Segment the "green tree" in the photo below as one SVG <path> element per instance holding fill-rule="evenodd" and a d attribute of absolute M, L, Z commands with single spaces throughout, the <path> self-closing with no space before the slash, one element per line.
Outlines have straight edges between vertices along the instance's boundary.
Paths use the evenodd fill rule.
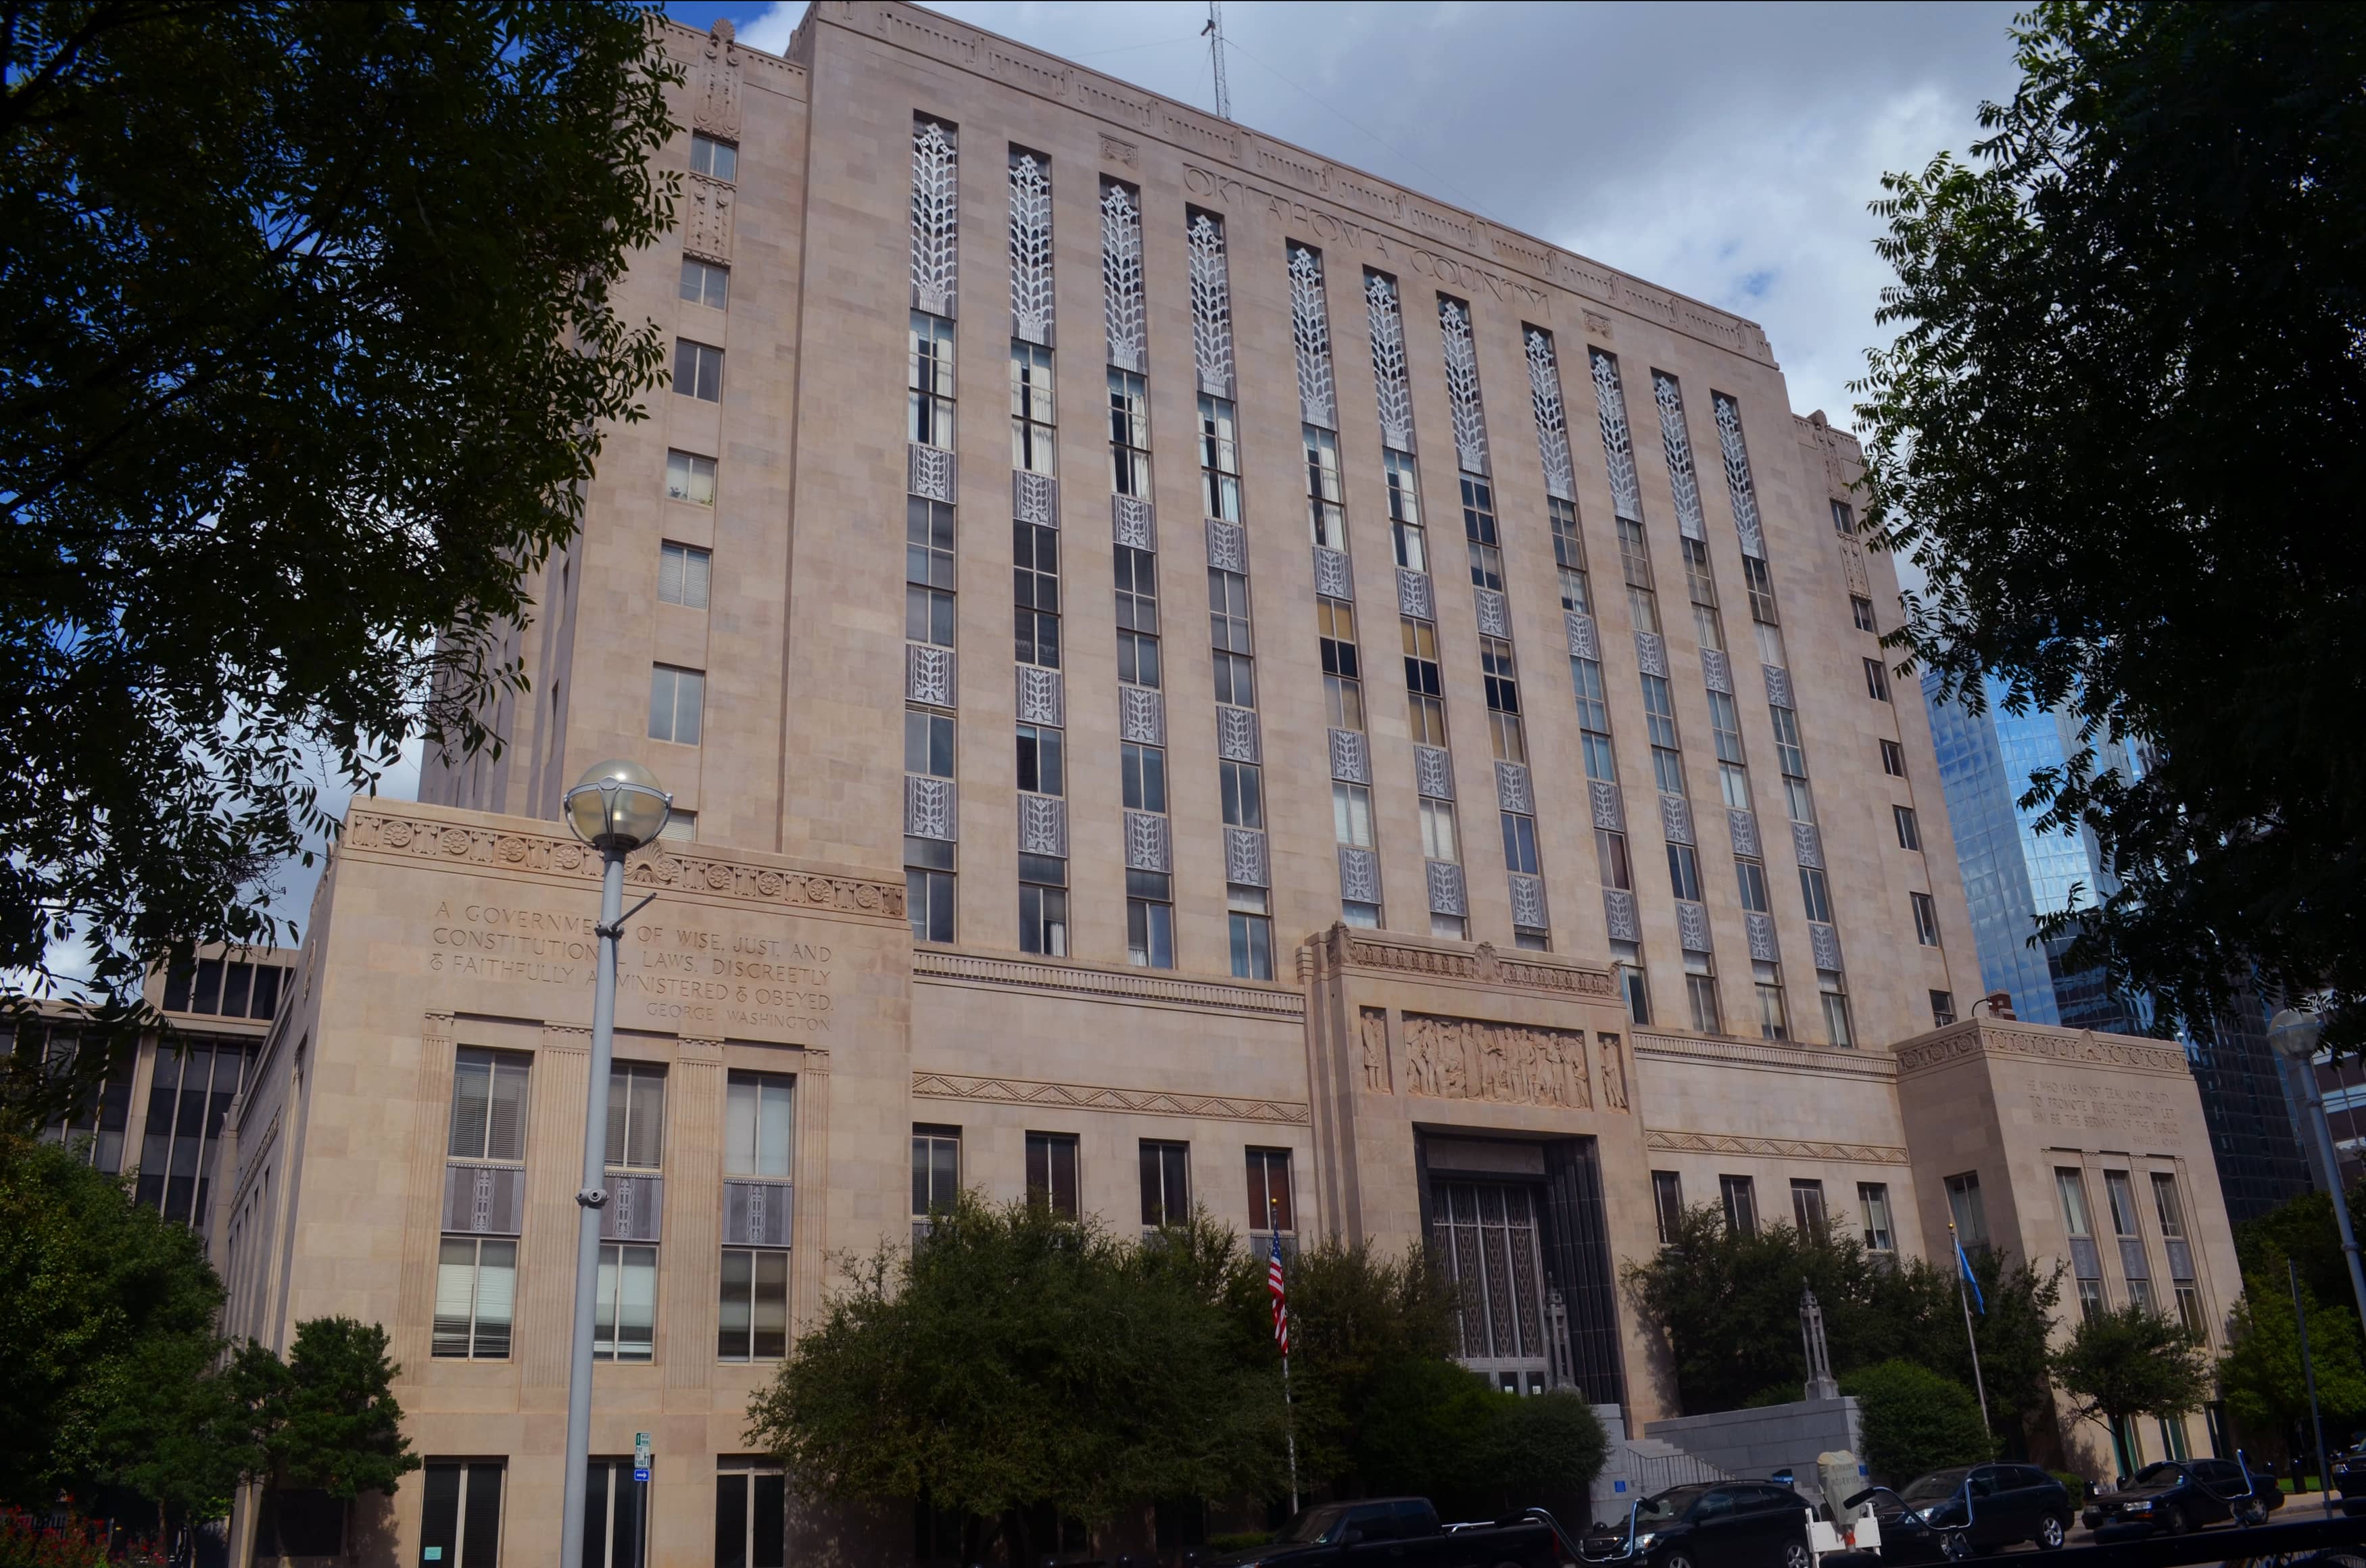
<path fill-rule="evenodd" d="M 390 1388 L 400 1371 L 388 1355 L 389 1338 L 383 1327 L 340 1316 L 300 1321 L 286 1361 L 253 1340 L 241 1347 L 219 1381 L 225 1409 L 221 1420 L 226 1455 L 243 1479 L 278 1489 L 317 1490 L 347 1501 L 364 1492 L 395 1493 L 401 1477 L 422 1465 L 400 1431 L 401 1409 Z"/>
<path fill-rule="evenodd" d="M 2035 1442 L 2050 1428 L 2054 1411 L 2050 1346 L 2063 1270 L 2058 1264 L 2044 1274 L 1984 1245 L 1966 1252 L 1986 1310 L 1974 1309 L 1971 1332 L 1978 1347 L 1977 1386 L 1986 1392 L 1991 1424 L 1999 1435 L 2019 1432 L 2025 1441 Z M 1896 1348 L 1887 1352 L 1932 1370 L 1967 1390 L 1976 1387 L 1976 1376 L 1956 1269 L 1914 1259 L 1876 1279 L 1874 1312 L 1887 1322 L 1886 1331 L 1864 1347 L 1833 1348 L 1839 1371 L 1872 1364 L 1884 1343 Z"/>
<path fill-rule="evenodd" d="M 1918 173 L 1885 176 L 1880 251 L 1898 274 L 1878 314 L 1901 334 L 1872 357 L 1857 412 L 1867 431 L 1866 527 L 1877 545 L 1910 556 L 1929 580 L 1890 644 L 1975 707 L 1992 676 L 2013 711 L 2058 705 L 2074 715 L 2087 749 L 2030 784 L 2045 822 L 2091 832 L 2116 882 L 2047 927 L 2076 937 L 2067 960 L 2159 999 L 2164 1016 L 2207 1035 L 2241 981 L 2293 995 L 2330 987 L 2329 1045 L 2365 1040 L 2366 779 L 2351 756 L 2366 715 L 2366 532 L 2352 525 L 2366 454 L 2366 10 L 2354 6 L 2046 3 L 2031 11 L 2016 32 L 2022 81 L 2010 103 L 1984 105 L 1972 164 L 1942 155 Z M 2149 745 L 2141 779 L 2099 766 L 2099 745 L 2114 736 Z"/>
<path fill-rule="evenodd" d="M 210 1518 L 227 1495 L 231 1480 L 212 1456 L 205 1380 L 219 1350 L 213 1325 L 224 1294 L 194 1233 L 132 1202 L 123 1183 L 91 1168 L 73 1150 L 0 1133 L 0 1501 L 45 1507 L 62 1489 L 84 1495 L 107 1485 L 126 1485 L 177 1510 Z"/>
<path fill-rule="evenodd" d="M 2190 1329 L 2148 1308 L 2134 1305 L 2083 1319 L 2054 1357 L 2056 1378 L 2071 1397 L 2075 1415 L 2101 1419 L 2111 1431 L 2122 1469 L 2131 1473 L 2135 1467 L 2126 1447 L 2127 1423 L 2137 1416 L 2176 1417 L 2198 1408 L 2211 1394 L 2213 1368 L 2206 1347 Z"/>
<path fill-rule="evenodd" d="M 2238 1261 L 2246 1280 L 2254 1275 L 2284 1280 L 2287 1258 L 2298 1268 L 2304 1286 L 2318 1300 L 2354 1305 L 2355 1297 L 2329 1194 L 2310 1191 L 2232 1228 Z M 2358 1234 L 2366 1235 L 2366 1182 L 2352 1186 L 2347 1195 L 2353 1226 Z"/>
<path fill-rule="evenodd" d="M 2286 1271 L 2281 1267 L 2246 1274 L 2244 1292 L 2230 1316 L 2228 1353 L 2218 1361 L 2218 1383 L 2228 1411 L 2245 1429 L 2270 1438 L 2280 1450 L 2291 1427 L 2309 1415 L 2307 1383 L 2299 1350 L 2299 1334 Z M 2330 1421 L 2366 1414 L 2366 1360 L 2361 1360 L 2358 1320 L 2352 1309 L 2319 1299 L 2304 1278 L 2301 1288 L 2308 1320 L 2309 1346 L 2321 1413 Z"/>
<path fill-rule="evenodd" d="M 1301 1250 L 1288 1270 L 1292 1322 L 1292 1417 L 1302 1475 L 1322 1478 L 1352 1492 L 1372 1488 L 1360 1473 L 1370 1461 L 1358 1445 L 1373 1429 L 1371 1408 L 1391 1383 L 1425 1375 L 1404 1370 L 1411 1365 L 1444 1364 L 1459 1350 L 1456 1314 L 1460 1301 L 1453 1282 L 1427 1249 L 1415 1243 L 1392 1259 L 1376 1253 L 1366 1244 L 1330 1239 Z M 1433 1379 L 1420 1385 L 1432 1391 L 1454 1386 Z M 1403 1400 L 1410 1391 L 1398 1386 L 1388 1396 Z"/>
<path fill-rule="evenodd" d="M 273 936 L 252 887 L 326 825 L 314 808 L 321 771 L 368 789 L 412 735 L 455 756 L 497 742 L 484 717 L 524 679 L 503 644 L 549 551 L 573 534 L 603 435 L 662 375 L 661 330 L 620 317 L 614 294 L 629 257 L 671 226 L 676 183 L 648 162 L 673 129 L 650 12 L 629 0 L 521 0 L 482 6 L 36 0 L 8 7 L 0 90 L 0 498 L 7 525 L 0 550 L 0 705 L 23 717 L 0 740 L 0 793 L 15 802 L 0 842 L 0 969 L 41 976 L 52 944 L 75 936 L 95 953 L 96 991 L 127 1005 L 154 961 L 194 942 Z"/>
<path fill-rule="evenodd" d="M 1281 1485 L 1283 1418 L 1279 1361 L 1257 1327 L 1262 1271 L 1228 1233 L 1198 1220 L 1137 1246 L 1117 1242 L 1095 1222 L 1065 1220 L 1028 1203 L 992 1209 L 967 1193 L 907 1256 L 884 1248 L 863 1264 L 749 1409 L 748 1441 L 779 1455 L 818 1493 L 843 1499 L 898 1503 L 913 1499 L 997 1524 L 1015 1560 L 1033 1560 L 1032 1520 L 1047 1512 L 1096 1524 L 1155 1499 L 1268 1494 Z"/>
<path fill-rule="evenodd" d="M 1873 1480 L 1899 1488 L 1929 1471 L 1951 1465 L 1971 1463 L 1993 1457 L 1997 1447 L 1984 1426 L 1973 1390 L 1912 1361 L 1894 1360 L 1856 1370 L 1840 1380 L 1842 1392 L 1859 1401 L 1865 1450 L 1863 1459 Z"/>

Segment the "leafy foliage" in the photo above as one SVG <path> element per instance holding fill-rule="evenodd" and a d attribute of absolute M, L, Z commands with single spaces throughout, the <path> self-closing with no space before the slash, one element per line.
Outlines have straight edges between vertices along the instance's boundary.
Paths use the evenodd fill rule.
<path fill-rule="evenodd" d="M 2254 1275 L 2284 1280 L 2287 1258 L 2297 1267 L 2304 1288 L 2327 1303 L 2354 1305 L 2355 1298 L 2329 1194 L 2311 1191 L 2233 1227 L 2238 1262 L 2246 1280 Z M 2354 1231 L 2366 1237 L 2366 1182 L 2350 1188 L 2348 1202 Z"/>
<path fill-rule="evenodd" d="M 1798 1324 L 1801 1289 L 1813 1288 L 1824 1315 L 1829 1350 L 1836 1375 L 1903 1358 L 1969 1389 L 1975 1379 L 1955 1271 L 1920 1260 L 1877 1260 L 1848 1237 L 1818 1238 L 1778 1224 L 1747 1236 L 1729 1229 L 1718 1207 L 1708 1204 L 1684 1212 L 1673 1240 L 1648 1261 L 1628 1263 L 1624 1282 L 1644 1322 L 1660 1337 L 1674 1372 L 1680 1403 L 1688 1415 L 1799 1398 L 1807 1372 Z M 1985 1247 L 1969 1254 L 1988 1308 L 1973 1321 L 1992 1417 L 2000 1431 L 2043 1419 L 2050 1406 L 2047 1339 L 2059 1294 L 2059 1271 L 2042 1276 Z"/>
<path fill-rule="evenodd" d="M 0 843 L 0 969 L 40 973 L 51 945 L 78 937 L 96 952 L 96 991 L 122 1004 L 155 960 L 193 942 L 274 937 L 251 887 L 326 825 L 314 808 L 321 771 L 368 789 L 412 734 L 455 756 L 490 744 L 493 700 L 524 685 L 513 650 L 533 573 L 576 530 L 604 426 L 641 415 L 636 398 L 661 375 L 660 330 L 619 318 L 613 293 L 631 253 L 670 227 L 676 186 L 648 162 L 673 129 L 662 94 L 669 75 L 644 8 L 626 0 L 519 0 L 494 6 L 38 0 L 8 9 L 0 147 L 0 498 L 7 525 L 0 554 L 0 704 L 23 718 L 0 737 L 0 791 L 15 803 Z"/>
<path fill-rule="evenodd" d="M 2282 1447 L 2282 1435 L 2309 1413 L 2307 1381 L 2300 1355 L 2298 1320 L 2292 1302 L 2290 1275 L 2282 1267 L 2245 1274 L 2245 1290 L 2229 1317 L 2229 1352 L 2217 1364 L 2218 1383 L 2228 1411 L 2240 1425 Z M 2310 1354 L 2321 1411 L 2332 1419 L 2366 1415 L 2366 1360 L 2362 1360 L 2356 1312 L 2341 1303 L 2349 1296 L 2345 1277 L 2342 1296 L 2328 1302 L 2317 1296 L 2304 1277 L 2300 1289 L 2307 1318 Z"/>
<path fill-rule="evenodd" d="M 2070 1397 L 2075 1415 L 2101 1419 L 2116 1433 L 2128 1418 L 2141 1416 L 2175 1417 L 2197 1408 L 2211 1396 L 2213 1367 L 2205 1345 L 2182 1325 L 2141 1305 L 2132 1305 L 2083 1319 L 2053 1358 L 2056 1379 Z"/>
<path fill-rule="evenodd" d="M 224 1294 L 194 1233 L 132 1202 L 123 1185 L 58 1147 L 0 1133 L 0 1502 L 44 1507 L 62 1490 L 85 1495 L 107 1484 L 129 1485 L 160 1501 L 206 1511 L 228 1495 L 228 1484 L 206 1460 L 204 1380 L 218 1350 L 212 1324 Z"/>
<path fill-rule="evenodd" d="M 1301 1251 L 1288 1273 L 1292 1314 L 1293 1418 L 1302 1472 L 1354 1490 L 1375 1485 L 1358 1473 L 1373 1458 L 1358 1450 L 1375 1425 L 1371 1411 L 1391 1383 L 1423 1374 L 1403 1372 L 1409 1364 L 1446 1363 L 1459 1347 L 1455 1315 L 1460 1301 L 1451 1279 L 1425 1249 L 1411 1246 L 1400 1259 L 1383 1258 L 1365 1245 L 1333 1238 Z M 1455 1387 L 1434 1381 L 1422 1385 L 1435 1394 Z M 1393 1396 L 1402 1399 L 1412 1391 L 1399 1387 Z"/>
<path fill-rule="evenodd" d="M 1875 1481 L 1900 1488 L 1921 1474 L 1946 1466 L 1977 1462 L 1994 1457 L 1996 1445 L 1984 1427 L 1974 1391 L 1958 1383 L 1909 1361 L 1893 1360 L 1858 1370 L 1841 1379 L 1842 1392 L 1859 1400 L 1868 1472 Z"/>
<path fill-rule="evenodd" d="M 1279 1362 L 1263 1338 L 1261 1272 L 1228 1233 L 1198 1220 L 1140 1248 L 1118 1243 L 1094 1221 L 1068 1221 L 1024 1202 L 993 1209 L 967 1194 L 907 1256 L 876 1252 L 749 1407 L 748 1440 L 781 1456 L 818 1492 L 836 1497 L 889 1503 L 924 1495 L 936 1506 L 1002 1521 L 1015 1551 L 1025 1552 L 1026 1516 L 1046 1504 L 1062 1516 L 1098 1523 L 1155 1498 L 1264 1495 L 1275 1488 L 1282 1468 L 1282 1406 Z"/>
<path fill-rule="evenodd" d="M 2366 718 L 2366 536 L 2357 523 L 2366 452 L 2366 12 L 2353 6 L 2047 2 L 2017 32 L 2022 82 L 2010 104 L 1983 106 L 1974 164 L 1943 155 L 1919 173 L 1885 176 L 1880 251 L 1898 274 L 1879 312 L 1902 333 L 1871 358 L 1857 412 L 1869 431 L 1866 527 L 1877 545 L 1910 556 L 1930 580 L 1890 644 L 1976 708 L 1993 677 L 2014 711 L 2061 705 L 2077 717 L 2086 749 L 2030 785 L 2046 822 L 2091 832 L 2118 886 L 2046 928 L 2076 938 L 2067 960 L 2151 995 L 2204 1036 L 2245 980 L 2293 995 L 2329 987 L 2328 1046 L 2366 1040 L 2366 780 L 2350 756 Z M 2119 737 L 2151 753 L 2140 778 L 2098 767 L 2101 746 Z"/>
<path fill-rule="evenodd" d="M 225 1458 L 243 1479 L 279 1488 L 310 1489 L 348 1500 L 363 1492 L 395 1493 L 401 1476 L 421 1467 L 400 1430 L 401 1410 L 390 1389 L 400 1369 L 388 1358 L 389 1337 L 382 1327 L 340 1316 L 300 1321 L 286 1361 L 252 1340 L 240 1349 L 220 1380 Z"/>

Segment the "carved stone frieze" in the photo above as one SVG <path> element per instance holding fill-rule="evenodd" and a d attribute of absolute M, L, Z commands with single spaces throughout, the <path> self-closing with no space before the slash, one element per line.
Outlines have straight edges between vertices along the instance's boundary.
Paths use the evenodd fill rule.
<path fill-rule="evenodd" d="M 1312 1119 L 1306 1102 L 1191 1094 L 1183 1092 L 1121 1088 L 920 1071 L 914 1071 L 911 1088 L 914 1097 L 1233 1120 L 1266 1124 L 1305 1125 Z"/>
<path fill-rule="evenodd" d="M 1392 1091 L 1385 1009 L 1367 1007 L 1359 1010 L 1359 1041 L 1364 1085 L 1369 1092 L 1386 1094 Z"/>
<path fill-rule="evenodd" d="M 1402 943 L 1356 928 L 1335 924 L 1327 937 L 1335 962 L 1351 967 L 1583 996 L 1614 998 L 1617 992 L 1607 970 L 1538 961 L 1500 952 L 1490 943 L 1447 946 Z"/>
<path fill-rule="evenodd" d="M 1584 1109 L 1594 1105 L 1583 1032 L 1408 1013 L 1403 1018 L 1406 1093 L 1424 1097 Z"/>
<path fill-rule="evenodd" d="M 2000 1024 L 1975 1018 L 1898 1050 L 1896 1058 L 1900 1074 L 1916 1072 L 1978 1055 L 2014 1055 L 2190 1077 L 2191 1069 L 2183 1053 L 2178 1047 L 2084 1030 L 2073 1031 Z"/>
<path fill-rule="evenodd" d="M 1900 1146 L 1763 1137 L 1737 1134 L 1645 1128 L 1645 1148 L 1655 1152 L 1743 1155 L 1817 1160 L 1903 1166 L 1909 1163 L 1908 1151 Z"/>

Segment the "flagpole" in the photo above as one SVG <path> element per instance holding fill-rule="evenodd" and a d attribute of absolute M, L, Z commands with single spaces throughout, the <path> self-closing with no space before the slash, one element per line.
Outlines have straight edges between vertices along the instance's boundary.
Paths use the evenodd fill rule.
<path fill-rule="evenodd" d="M 1293 1402 L 1290 1383 L 1287 1303 L 1280 1243 L 1280 1230 L 1277 1223 L 1279 1203 L 1268 1191 L 1268 1228 L 1271 1243 L 1268 1281 L 1273 1296 L 1276 1337 L 1281 1354 L 1285 1397 L 1285 1432 L 1290 1486 L 1290 1511 L 1293 1518 L 1300 1510 L 1299 1491 L 1295 1452 Z"/>
<path fill-rule="evenodd" d="M 1973 1370 L 1982 1414 L 1984 1432 L 1992 1438 L 1993 1434 L 1968 1300 L 1965 1283 L 1969 1272 L 1968 1260 L 1963 1250 L 1955 1223 L 1949 1223 L 1950 1238 L 1958 1258 L 1958 1286 L 1959 1305 L 1962 1308 Z"/>
<path fill-rule="evenodd" d="M 1282 1357 L 1285 1390 L 1286 1437 L 1290 1481 L 1290 1507 L 1293 1517 L 1300 1511 L 1298 1483 L 1295 1456 L 1294 1429 L 1294 1418 L 1291 1408 L 1290 1359 L 1286 1350 Z"/>

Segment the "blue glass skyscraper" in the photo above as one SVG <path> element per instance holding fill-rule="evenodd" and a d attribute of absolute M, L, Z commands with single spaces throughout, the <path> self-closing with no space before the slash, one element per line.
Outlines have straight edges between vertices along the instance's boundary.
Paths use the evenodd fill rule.
<path fill-rule="evenodd" d="M 2116 889 L 2090 834 L 2038 832 L 2042 811 L 2021 806 L 2034 772 L 2058 767 L 2079 749 L 2075 719 L 2056 711 L 2006 711 L 2002 684 L 1990 680 L 1981 713 L 1935 699 L 1935 678 L 1925 675 L 1924 692 L 1985 991 L 2010 992 L 2017 1017 L 2063 1026 L 2127 1034 L 2148 1033 L 2153 1017 L 2146 998 L 2114 993 L 2097 969 L 2073 969 L 2062 961 L 2067 939 L 2037 940 L 2040 918 L 2073 907 L 2092 907 Z M 2228 1213 L 2236 1220 L 2250 1217 L 2309 1189 L 2308 1174 L 2264 1028 L 2264 1011 L 2255 1005 L 2220 1021 L 2214 1043 L 2184 1042 L 2201 1088 Z M 2104 765 L 2131 769 L 2135 761 L 2113 747 L 2103 756 Z"/>

